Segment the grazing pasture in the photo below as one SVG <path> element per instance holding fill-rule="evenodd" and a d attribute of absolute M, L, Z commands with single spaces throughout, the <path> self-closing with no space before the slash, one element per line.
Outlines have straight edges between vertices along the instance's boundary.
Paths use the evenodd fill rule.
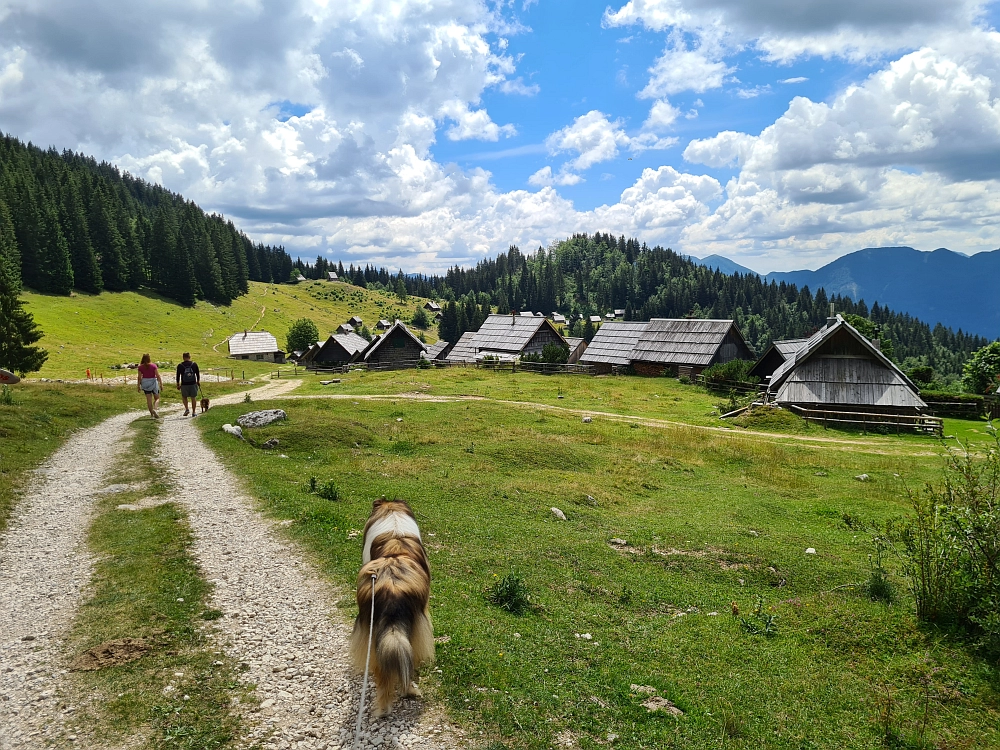
<path fill-rule="evenodd" d="M 1000 670 L 948 632 L 917 626 L 910 597 L 893 561 L 887 561 L 897 601 L 889 606 L 866 596 L 871 549 L 860 522 L 885 520 L 908 512 L 900 481 L 915 485 L 941 476 L 936 442 L 925 438 L 872 437 L 808 427 L 803 434 L 768 435 L 703 429 L 720 424 L 710 411 L 718 398 L 668 379 L 549 377 L 448 370 L 349 375 L 339 385 L 306 384 L 305 391 L 349 396 L 255 403 L 253 408 L 282 407 L 288 420 L 247 434 L 257 445 L 277 437 L 278 450 L 264 451 L 220 432 L 248 407 L 218 407 L 196 421 L 210 444 L 245 481 L 270 516 L 293 522 L 286 528 L 343 591 L 344 618 L 353 617 L 353 589 L 361 554 L 360 532 L 376 496 L 401 497 L 413 504 L 431 560 L 438 665 L 424 676 L 425 693 L 444 699 L 453 717 L 481 740 L 481 747 L 773 748 L 1000 747 Z M 364 399 L 366 393 L 474 395 L 486 400 Z M 600 416 L 601 411 L 691 423 L 671 425 Z M 984 423 L 955 423 L 968 437 Z M 577 409 L 593 410 L 593 422 L 584 424 Z"/>

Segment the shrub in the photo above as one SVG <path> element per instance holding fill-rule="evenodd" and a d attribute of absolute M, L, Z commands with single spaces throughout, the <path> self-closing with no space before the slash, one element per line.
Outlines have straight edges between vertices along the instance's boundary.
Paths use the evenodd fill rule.
<path fill-rule="evenodd" d="M 702 374 L 707 385 L 720 385 L 726 382 L 739 382 L 754 383 L 758 382 L 759 378 L 748 376 L 755 362 L 749 360 L 735 359 L 725 363 L 716 363 L 705 369 Z"/>
<path fill-rule="evenodd" d="M 975 453 L 969 445 L 960 444 L 960 451 L 946 453 L 943 481 L 940 485 L 927 484 L 921 492 L 907 491 L 914 514 L 897 526 L 887 526 L 885 537 L 893 546 L 902 561 L 903 571 L 916 602 L 917 617 L 922 621 L 955 625 L 974 635 L 991 655 L 1000 655 L 1000 493 L 1000 437 L 991 422 L 988 428 L 993 441 L 985 454 Z"/>
<path fill-rule="evenodd" d="M 560 364 L 564 364 L 568 361 L 569 351 L 568 347 L 555 343 L 549 343 L 544 346 L 541 355 L 541 361 L 547 363 Z"/>
<path fill-rule="evenodd" d="M 3 385 L 0 389 L 0 405 L 9 406 L 13 406 L 17 404 L 17 400 L 15 398 L 13 389 L 6 385 Z"/>
<path fill-rule="evenodd" d="M 691 378 L 685 375 L 686 376 L 681 376 L 678 378 L 678 382 L 683 385 L 690 385 L 692 381 L 691 382 Z"/>
<path fill-rule="evenodd" d="M 417 369 L 429 369 L 432 367 L 432 363 L 428 359 L 421 357 L 417 363 Z"/>
<path fill-rule="evenodd" d="M 330 501 L 339 501 L 340 499 L 339 491 L 332 480 L 317 486 L 315 492 L 318 496 Z"/>
<path fill-rule="evenodd" d="M 912 380 L 919 384 L 928 384 L 934 381 L 934 377 L 935 375 L 933 367 L 924 365 L 911 367 L 908 374 Z"/>
<path fill-rule="evenodd" d="M 501 578 L 497 579 L 487 591 L 486 596 L 488 601 L 501 609 L 515 615 L 522 615 L 530 609 L 530 598 L 527 585 L 523 578 L 514 572 L 510 572 Z"/>
<path fill-rule="evenodd" d="M 429 318 L 426 311 L 423 307 L 418 307 L 411 319 L 411 324 L 415 327 L 426 330 L 430 324 Z"/>
<path fill-rule="evenodd" d="M 963 368 L 963 386 L 968 393 L 983 394 L 995 392 L 998 386 L 998 378 L 1000 378 L 1000 341 L 995 341 L 975 352 Z"/>
<path fill-rule="evenodd" d="M 303 351 L 319 339 L 319 330 L 315 323 L 309 318 L 302 318 L 293 322 L 288 331 L 286 338 L 286 347 L 288 352 L 299 351 Z"/>

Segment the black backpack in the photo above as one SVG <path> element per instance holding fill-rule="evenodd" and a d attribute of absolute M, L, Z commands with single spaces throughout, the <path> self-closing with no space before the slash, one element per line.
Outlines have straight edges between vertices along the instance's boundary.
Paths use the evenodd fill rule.
<path fill-rule="evenodd" d="M 194 364 L 193 362 L 185 362 L 181 364 L 181 383 L 184 385 L 188 385 L 195 384 L 197 381 Z"/>

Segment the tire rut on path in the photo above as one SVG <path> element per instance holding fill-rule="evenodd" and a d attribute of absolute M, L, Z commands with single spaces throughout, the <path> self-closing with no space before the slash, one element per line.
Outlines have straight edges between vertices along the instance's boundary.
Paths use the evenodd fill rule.
<path fill-rule="evenodd" d="M 82 594 L 90 579 L 92 563 L 85 539 L 96 498 L 100 496 L 108 468 L 122 449 L 125 427 L 142 414 L 133 411 L 110 418 L 94 427 L 78 432 L 36 470 L 22 501 L 16 507 L 6 532 L 0 536 L 0 727 L 0 750 L 41 747 L 59 737 L 72 713 L 65 704 L 70 694 L 65 685 L 66 656 L 63 644 Z"/>
<path fill-rule="evenodd" d="M 193 554 L 212 587 L 211 606 L 224 612 L 216 624 L 222 650 L 245 665 L 244 680 L 255 685 L 260 707 L 245 714 L 245 733 L 240 746 L 260 744 L 265 748 L 344 749 L 352 747 L 360 680 L 350 674 L 347 645 L 350 627 L 334 604 L 341 592 L 322 579 L 294 545 L 278 537 L 274 523 L 255 510 L 255 502 L 240 489 L 240 483 L 208 449 L 191 419 L 172 415 L 162 422 L 159 450 L 176 489 L 176 500 L 186 508 L 195 537 Z M 417 701 L 404 701 L 388 719 L 365 724 L 365 747 L 456 748 L 456 734 L 441 717 L 441 711 Z"/>

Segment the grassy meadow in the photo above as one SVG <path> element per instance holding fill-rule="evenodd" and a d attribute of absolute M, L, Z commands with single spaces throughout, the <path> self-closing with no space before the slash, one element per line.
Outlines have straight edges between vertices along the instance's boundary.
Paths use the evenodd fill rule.
<path fill-rule="evenodd" d="M 275 335 L 282 348 L 291 322 L 304 317 L 312 318 L 324 338 L 355 313 L 372 329 L 379 318 L 407 320 L 425 300 L 413 297 L 402 305 L 394 295 L 359 288 L 348 284 L 311 281 L 294 285 L 251 282 L 251 291 L 224 308 L 202 300 L 190 309 L 150 292 L 105 293 L 98 295 L 74 293 L 71 298 L 27 292 L 21 297 L 45 334 L 40 345 L 49 352 L 49 358 L 41 371 L 32 377 L 84 379 L 88 367 L 95 376 L 102 373 L 107 377 L 121 373 L 110 369 L 110 365 L 137 361 L 147 351 L 155 361 L 178 363 L 183 351 L 189 351 L 202 368 L 237 367 L 237 378 L 244 370 L 248 377 L 267 372 L 273 365 L 227 359 L 226 337 L 245 329 L 266 330 Z M 436 327 L 426 332 L 428 342 L 436 341 Z"/>
<path fill-rule="evenodd" d="M 433 694 L 443 696 L 452 716 L 481 738 L 481 748 L 754 748 L 1000 747 L 1000 669 L 945 632 L 918 626 L 902 579 L 895 578 L 897 603 L 872 602 L 865 594 L 870 548 L 857 520 L 881 520 L 908 512 L 899 481 L 917 485 L 941 475 L 933 439 L 864 436 L 828 431 L 849 445 L 699 429 L 717 399 L 668 379 L 587 379 L 467 372 L 408 371 L 346 378 L 337 386 L 304 385 L 305 390 L 361 394 L 385 392 L 488 396 L 491 400 L 434 402 L 400 399 L 285 399 L 253 406 L 285 408 L 288 422 L 248 433 L 255 443 L 278 437 L 280 450 L 267 453 L 220 432 L 248 407 L 216 407 L 198 422 L 210 444 L 247 485 L 269 515 L 294 522 L 286 529 L 343 590 L 344 617 L 354 617 L 352 590 L 359 565 L 362 529 L 373 499 L 382 494 L 412 502 L 432 561 L 437 666 L 425 676 Z M 517 616 L 489 602 L 486 593 L 505 579 L 525 586 L 529 609 Z M 601 417 L 599 410 L 697 423 L 672 426 Z M 554 406 L 594 409 L 593 424 Z M 642 704 L 655 698 L 684 712 L 649 711 Z M 566 512 L 566 522 L 552 516 L 553 505 Z M 309 491 L 312 477 L 322 492 L 336 501 Z"/>

